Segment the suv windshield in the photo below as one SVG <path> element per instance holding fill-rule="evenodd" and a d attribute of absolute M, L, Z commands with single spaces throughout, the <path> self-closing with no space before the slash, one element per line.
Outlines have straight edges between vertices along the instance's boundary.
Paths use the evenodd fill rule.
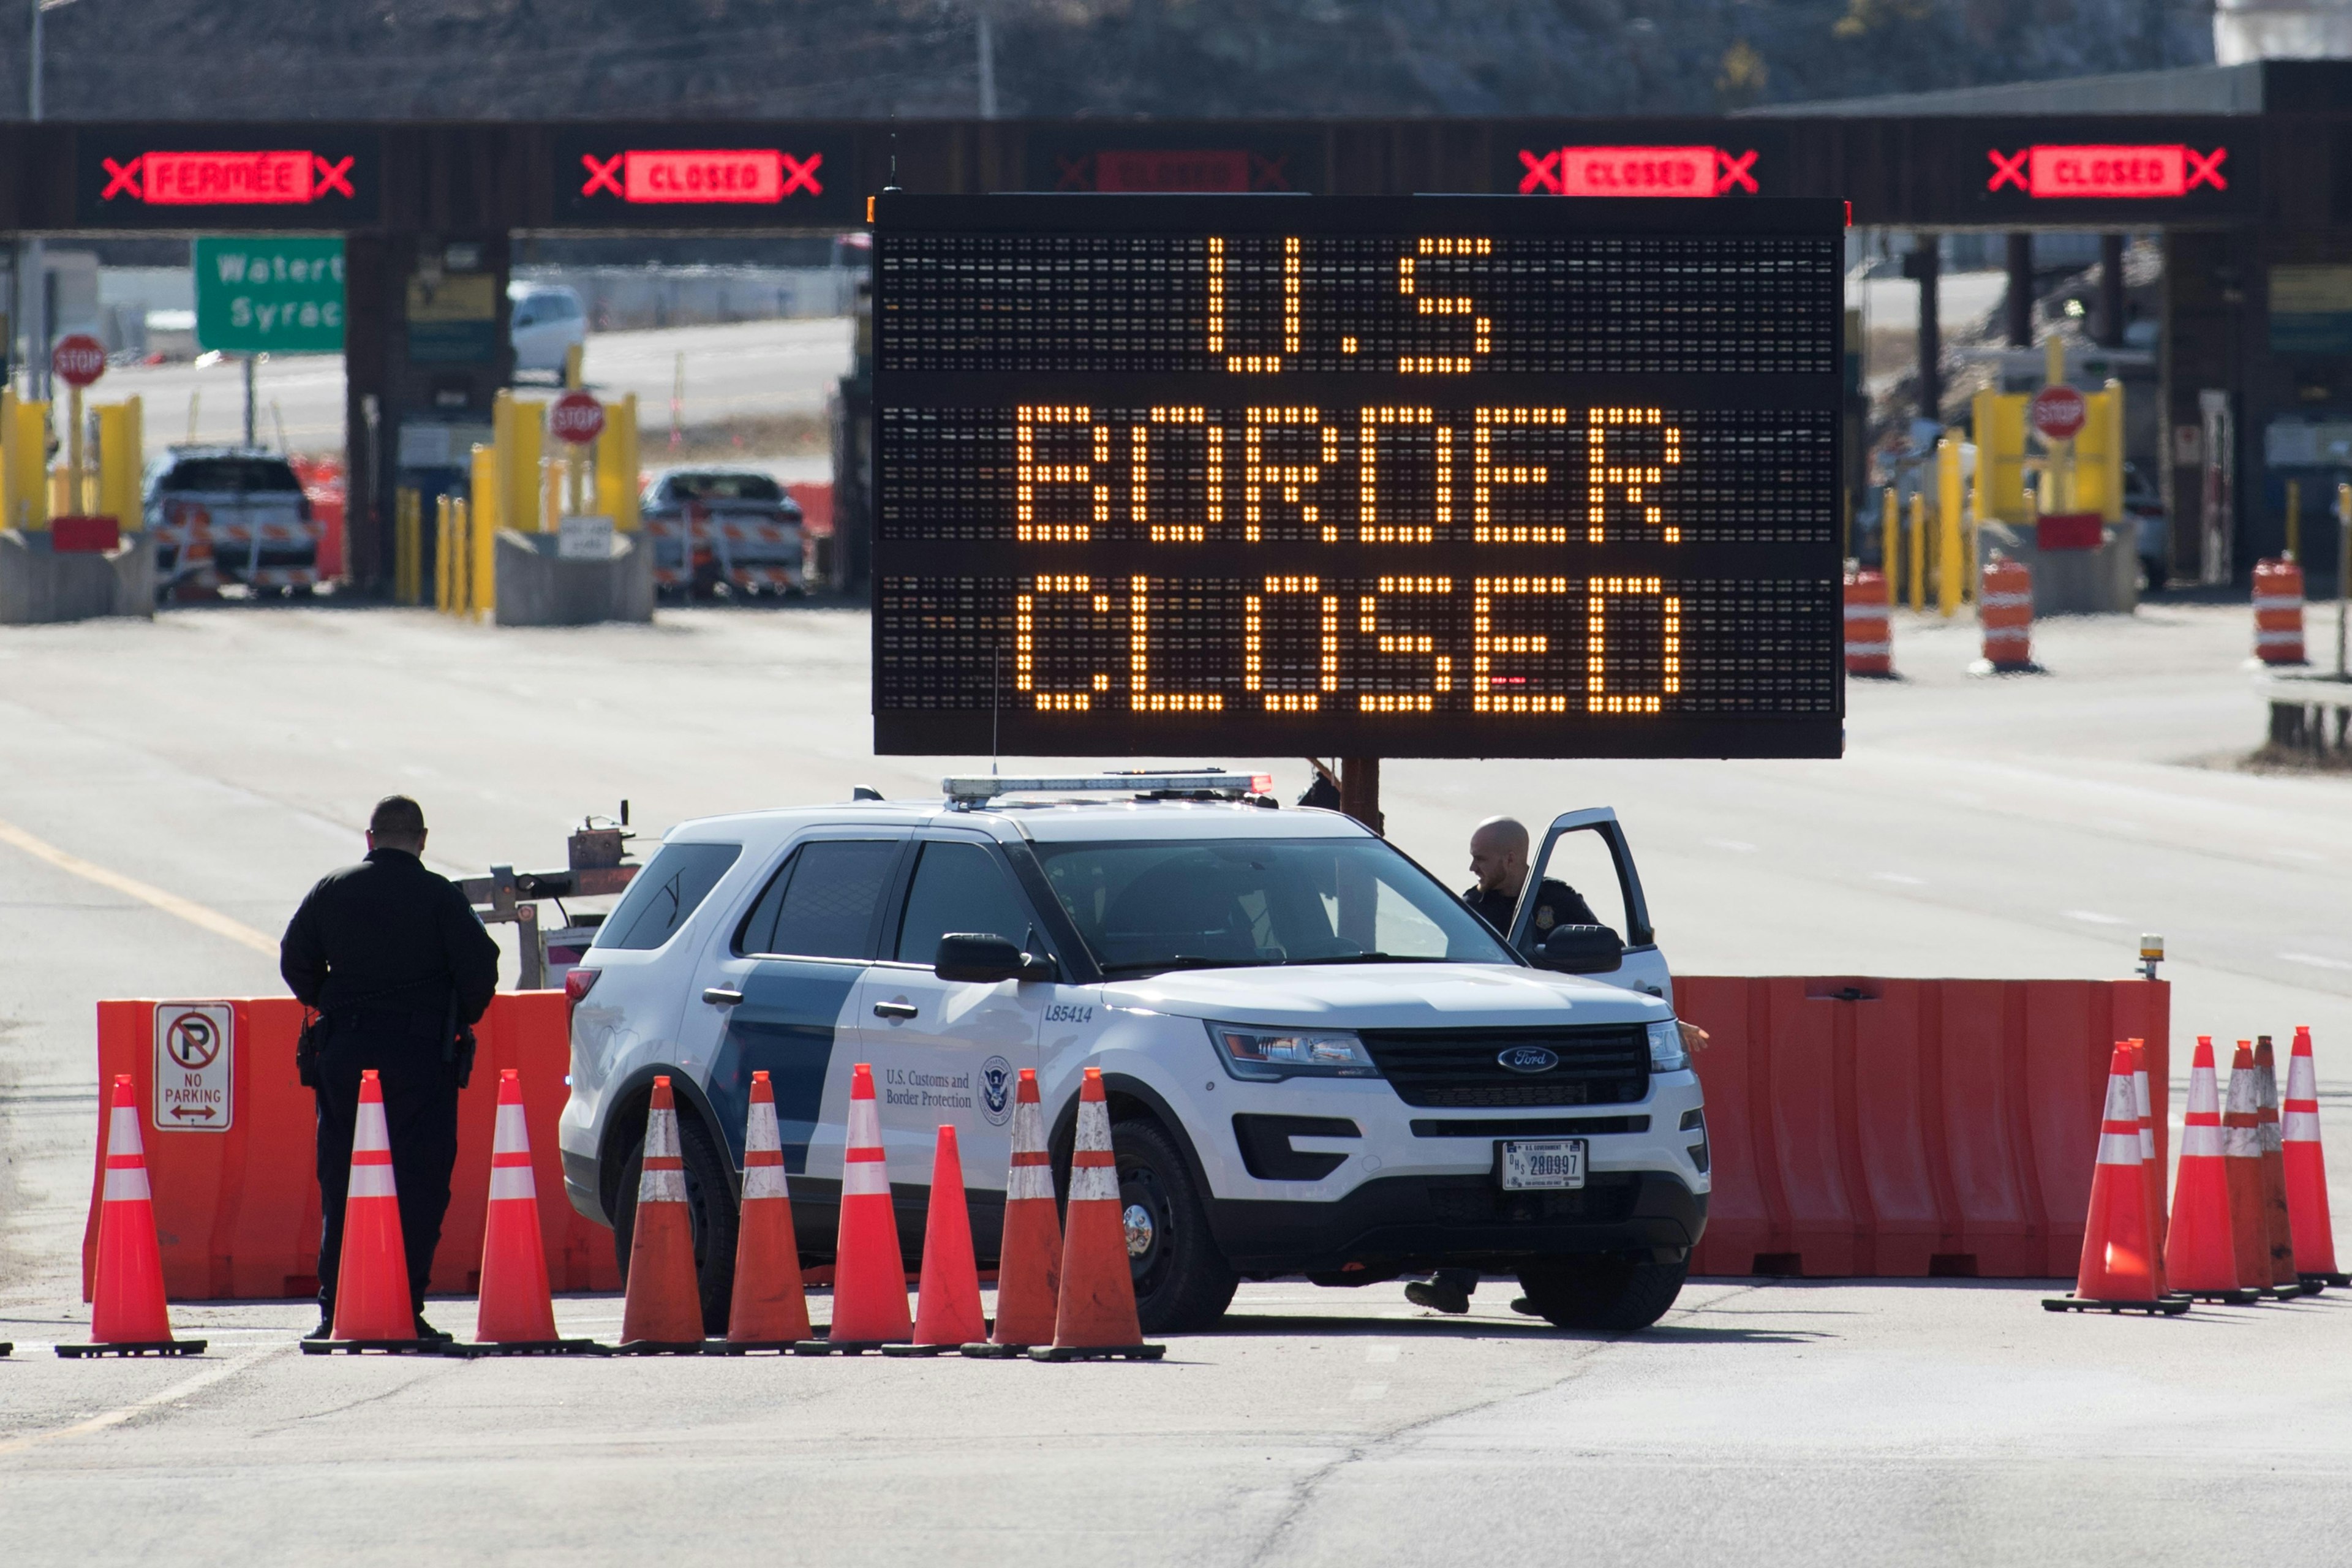
<path fill-rule="evenodd" d="M 1358 838 L 1039 844 L 1034 847 L 1056 895 L 1106 974 L 1134 974 L 1176 968 L 1380 962 L 1512 963 L 1516 961 L 1489 930 L 1428 875 L 1383 842 Z"/>
<path fill-rule="evenodd" d="M 775 480 L 763 475 L 734 473 L 672 474 L 667 482 L 670 494 L 679 500 L 780 501 L 783 493 Z"/>
<path fill-rule="evenodd" d="M 300 485 L 289 466 L 283 459 L 228 457 L 184 459 L 176 463 L 163 479 L 160 487 L 165 490 L 203 492 L 299 492 Z"/>

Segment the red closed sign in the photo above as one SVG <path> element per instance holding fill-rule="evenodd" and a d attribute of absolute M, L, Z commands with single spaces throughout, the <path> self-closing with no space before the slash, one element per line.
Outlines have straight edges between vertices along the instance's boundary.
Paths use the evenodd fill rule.
<path fill-rule="evenodd" d="M 2031 405 L 2032 421 L 2036 431 L 2047 440 L 2059 441 L 2070 439 L 2080 431 L 2085 422 L 2086 407 L 2083 395 L 2071 386 L 2062 384 L 2046 387 L 2035 395 Z"/>
<path fill-rule="evenodd" d="M 593 443 L 604 427 L 604 414 L 601 403 L 590 393 L 575 390 L 564 394 L 551 405 L 548 427 L 559 439 L 577 445 Z"/>
<path fill-rule="evenodd" d="M 89 386 L 100 379 L 106 368 L 106 355 L 102 343 L 88 334 L 75 333 L 60 339 L 52 349 L 51 370 L 59 378 L 77 387 Z"/>

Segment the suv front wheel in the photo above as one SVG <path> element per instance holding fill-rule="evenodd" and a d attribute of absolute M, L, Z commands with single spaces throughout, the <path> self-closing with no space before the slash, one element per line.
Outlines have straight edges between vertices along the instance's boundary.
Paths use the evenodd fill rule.
<path fill-rule="evenodd" d="M 1209 1233 L 1204 1207 L 1190 1171 L 1172 1138 L 1155 1121 L 1129 1119 L 1113 1124 L 1112 1142 L 1139 1322 L 1144 1334 L 1196 1331 L 1213 1327 L 1228 1308 L 1239 1283 Z"/>
<path fill-rule="evenodd" d="M 678 1116 L 678 1131 L 699 1296 L 706 1334 L 724 1335 L 730 1309 L 738 1215 L 727 1157 L 720 1153 L 698 1117 L 681 1108 Z M 622 1170 L 614 1226 L 616 1261 L 625 1284 L 629 1271 L 634 1238 L 634 1221 L 643 1169 L 643 1136 L 638 1137 Z"/>
<path fill-rule="evenodd" d="M 1687 1258 L 1668 1264 L 1625 1255 L 1593 1255 L 1545 1258 L 1522 1269 L 1519 1278 L 1530 1307 L 1558 1328 L 1612 1332 L 1636 1331 L 1654 1324 L 1672 1306 L 1688 1273 Z"/>

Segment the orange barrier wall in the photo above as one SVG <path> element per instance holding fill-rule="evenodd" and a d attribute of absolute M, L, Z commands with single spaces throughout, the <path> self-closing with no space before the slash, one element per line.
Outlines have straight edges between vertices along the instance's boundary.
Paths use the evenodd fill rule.
<path fill-rule="evenodd" d="M 1679 1014 L 1712 1036 L 1696 1062 L 1705 1089 L 1714 1184 L 1707 1230 L 1691 1262 L 1693 1274 L 1895 1277 L 2067 1278 L 2077 1270 L 2111 1049 L 2119 1038 L 2147 1041 L 2159 1160 L 2168 1147 L 2168 983 L 1678 976 L 1674 985 Z"/>
<path fill-rule="evenodd" d="M 152 1115 L 155 1001 L 112 1000 L 98 1003 L 99 1071 L 101 1086 L 128 1072 L 137 1087 L 168 1297 L 175 1300 L 300 1297 L 314 1293 L 321 1202 L 314 1173 L 315 1116 L 311 1094 L 297 1079 L 292 1055 L 302 1010 L 292 998 L 236 999 L 231 1125 L 226 1132 L 156 1129 Z M 459 1152 L 430 1287 L 436 1293 L 473 1293 L 478 1283 L 499 1075 L 503 1068 L 520 1068 L 551 1282 L 556 1290 L 617 1289 L 620 1284 L 609 1230 L 578 1216 L 564 1195 L 556 1133 L 569 1066 L 566 1007 L 561 991 L 499 994 L 478 1029 L 478 1064 L 460 1101 Z M 89 1299 L 94 1264 L 108 1095 L 100 1094 L 91 1202 L 83 1246 L 84 1299 Z"/>

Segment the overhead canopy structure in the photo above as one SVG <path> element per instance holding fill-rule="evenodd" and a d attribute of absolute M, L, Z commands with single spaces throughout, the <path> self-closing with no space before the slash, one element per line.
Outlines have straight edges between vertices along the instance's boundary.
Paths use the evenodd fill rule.
<path fill-rule="evenodd" d="M 633 123 L 204 122 L 0 126 L 0 233 L 327 231 L 347 235 L 349 443 L 353 470 L 351 562 L 362 583 L 388 575 L 392 492 L 403 461 L 464 440 L 509 377 L 504 279 L 514 234 L 811 233 L 861 226 L 867 197 L 891 183 L 916 193 L 1192 191 L 1395 195 L 1449 192 L 1734 201 L 1754 195 L 1843 197 L 1855 224 L 1916 229 L 2161 231 L 2167 247 L 2163 418 L 2175 436 L 2163 458 L 2178 541 L 2196 538 L 2205 506 L 2227 507 L 2241 566 L 2279 544 L 2280 522 L 2263 502 L 2264 453 L 2310 445 L 2273 438 L 2273 426 L 2352 421 L 2352 61 L 2270 62 L 1805 106 L 1716 118 L 1182 121 L 648 121 Z M 2196 439 L 2218 397 L 2228 409 L 2224 452 Z M 487 312 L 476 331 L 449 331 L 451 312 Z"/>

